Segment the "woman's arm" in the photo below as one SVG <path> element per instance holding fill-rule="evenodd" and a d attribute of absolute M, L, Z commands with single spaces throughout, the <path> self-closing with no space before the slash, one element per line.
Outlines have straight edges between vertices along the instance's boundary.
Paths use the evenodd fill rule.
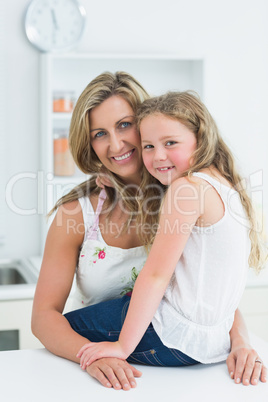
<path fill-rule="evenodd" d="M 75 357 L 79 346 L 83 346 L 88 340 L 77 334 L 70 326 L 68 322 L 62 313 L 72 285 L 80 246 L 83 240 L 83 217 L 77 201 L 63 205 L 60 207 L 52 223 L 48 233 L 42 264 L 34 298 L 32 316 L 32 332 L 43 344 L 48 350 L 57 355 L 76 362 L 80 361 Z M 80 233 L 77 231 L 80 227 Z"/>
<path fill-rule="evenodd" d="M 47 237 L 43 260 L 34 299 L 32 317 L 32 330 L 34 334 L 43 344 L 48 350 L 57 355 L 73 361 L 79 363 L 80 359 L 76 357 L 78 351 L 88 340 L 75 332 L 62 314 L 64 307 L 72 285 L 80 247 L 84 237 L 84 232 L 83 217 L 79 202 L 72 202 L 60 207 L 50 228 Z M 124 388 L 125 390 L 136 387 L 135 377 L 141 376 L 141 372 L 137 370 L 126 362 L 121 360 L 111 358 L 109 359 L 101 359 L 96 362 L 87 369 L 88 373 L 106 387 L 112 387 L 116 389 Z"/>
<path fill-rule="evenodd" d="M 236 384 L 241 382 L 245 385 L 249 385 L 249 383 L 256 386 L 260 378 L 262 382 L 267 382 L 267 368 L 262 364 L 254 362 L 260 357 L 255 350 L 250 345 L 248 333 L 243 317 L 240 311 L 236 309 L 234 323 L 230 332 L 231 344 L 231 351 L 226 361 L 230 375 L 235 380 Z"/>
<path fill-rule="evenodd" d="M 94 362 L 86 368 L 87 372 L 94 378 L 98 380 L 102 385 L 108 388 L 112 387 L 117 390 L 121 389 L 128 390 L 137 386 L 136 381 L 134 377 L 139 377 L 143 374 L 141 372 L 124 360 L 119 359 L 115 358 L 103 358 Z"/>

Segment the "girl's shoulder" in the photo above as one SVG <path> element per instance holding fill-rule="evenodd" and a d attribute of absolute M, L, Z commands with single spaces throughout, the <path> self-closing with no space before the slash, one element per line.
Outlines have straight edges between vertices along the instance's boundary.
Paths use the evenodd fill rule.
<path fill-rule="evenodd" d="M 217 169 L 213 167 L 209 167 L 201 170 L 198 172 L 197 173 L 205 174 L 205 175 L 210 177 L 210 178 L 215 180 L 224 185 L 231 188 L 233 187 L 231 183 L 224 177 L 222 175 Z M 203 180 L 203 181 L 205 180 L 199 177 L 199 180 Z M 194 177 L 198 178 L 197 176 Z"/>
<path fill-rule="evenodd" d="M 187 177 L 189 176 L 183 176 L 185 177 L 181 177 L 174 180 L 169 187 L 168 192 L 179 191 L 182 193 L 186 193 L 190 192 L 199 188 L 200 184 L 203 180 L 198 177 L 193 176 Z"/>

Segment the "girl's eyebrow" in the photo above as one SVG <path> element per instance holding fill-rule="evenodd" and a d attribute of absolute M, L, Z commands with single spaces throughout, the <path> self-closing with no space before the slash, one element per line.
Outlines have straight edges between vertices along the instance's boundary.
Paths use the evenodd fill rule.
<path fill-rule="evenodd" d="M 178 134 L 169 134 L 171 135 L 164 136 L 158 139 L 161 141 L 161 140 L 170 139 L 177 138 L 181 136 Z M 143 140 L 142 138 L 141 142 L 152 142 L 145 139 Z"/>
<path fill-rule="evenodd" d="M 123 117 L 114 124 L 117 125 L 123 120 L 130 117 L 134 118 L 134 115 L 128 115 Z M 95 128 L 97 129 L 92 129 L 91 128 L 90 133 L 94 131 L 102 130 L 106 130 L 103 128 Z"/>
<path fill-rule="evenodd" d="M 144 143 L 149 143 L 152 142 L 145 139 L 143 140 L 142 138 L 141 142 Z"/>

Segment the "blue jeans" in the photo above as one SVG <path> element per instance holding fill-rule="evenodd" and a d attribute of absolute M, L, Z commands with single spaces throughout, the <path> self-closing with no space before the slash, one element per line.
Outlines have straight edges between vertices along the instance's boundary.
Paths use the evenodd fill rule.
<path fill-rule="evenodd" d="M 74 331 L 93 342 L 109 341 L 113 342 L 118 340 L 121 329 L 126 316 L 130 300 L 130 296 L 125 296 L 121 298 L 103 302 L 98 304 L 82 308 L 65 314 L 66 318 L 69 322 Z M 150 324 L 142 339 L 134 351 L 127 359 L 128 362 L 155 366 L 185 366 L 199 363 L 178 350 L 169 348 L 163 344 L 153 328 L 152 324 Z"/>

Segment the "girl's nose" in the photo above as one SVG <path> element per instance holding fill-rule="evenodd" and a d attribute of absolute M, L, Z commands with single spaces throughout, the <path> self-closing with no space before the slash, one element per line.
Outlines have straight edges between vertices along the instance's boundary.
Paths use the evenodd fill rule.
<path fill-rule="evenodd" d="M 167 158 L 165 150 L 162 148 L 160 147 L 155 149 L 154 158 L 157 161 L 165 161 Z"/>

